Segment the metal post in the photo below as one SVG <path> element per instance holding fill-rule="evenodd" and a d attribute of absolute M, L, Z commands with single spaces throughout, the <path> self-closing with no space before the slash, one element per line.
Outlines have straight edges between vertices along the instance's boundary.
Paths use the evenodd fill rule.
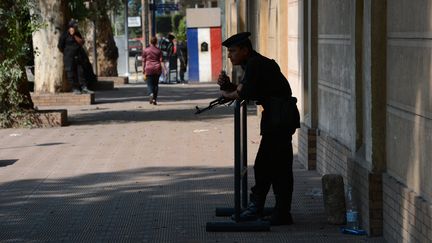
<path fill-rule="evenodd" d="M 97 45 L 96 38 L 97 40 L 96 27 L 96 16 L 93 20 L 93 55 L 94 59 L 93 64 L 93 69 L 96 76 L 98 75 L 97 58 Z"/>
<path fill-rule="evenodd" d="M 128 39 L 129 35 L 128 30 L 128 0 L 125 0 L 125 21 L 125 30 L 126 52 L 126 76 L 129 76 L 129 48 Z"/>
<path fill-rule="evenodd" d="M 247 156 L 247 101 L 243 100 L 241 103 L 241 127 L 242 143 L 241 141 L 242 149 L 242 166 L 241 164 L 242 172 L 242 179 L 241 177 L 242 183 L 242 208 L 246 208 L 248 204 L 248 182 L 247 178 L 248 176 L 247 169 L 248 171 L 247 163 L 248 165 Z"/>
<path fill-rule="evenodd" d="M 240 194 L 241 190 L 241 159 L 242 161 L 241 154 L 241 129 L 240 131 L 241 125 L 241 118 L 240 114 L 241 110 L 241 105 L 239 100 L 236 100 L 235 103 L 234 125 L 235 137 L 235 149 L 234 153 L 235 157 L 234 173 L 235 173 L 234 177 L 235 199 L 235 222 L 239 222 L 240 217 L 241 205 L 241 198 Z"/>
<path fill-rule="evenodd" d="M 156 36 L 156 10 L 157 4 L 156 0 L 153 0 L 152 16 L 152 36 Z"/>
<path fill-rule="evenodd" d="M 234 208 L 221 208 L 220 210 L 216 209 L 216 216 L 233 216 L 234 222 L 230 221 L 226 222 L 208 222 L 206 225 L 206 231 L 215 232 L 230 232 L 253 231 L 270 231 L 270 222 L 261 220 L 253 221 L 241 221 L 240 215 L 241 211 L 241 199 L 242 181 L 247 184 L 247 179 L 246 181 L 247 174 L 244 169 L 247 169 L 247 132 L 246 128 L 247 124 L 246 115 L 246 101 L 235 100 L 234 119 L 234 127 L 235 131 L 234 138 L 234 150 L 235 154 L 234 167 L 234 190 L 235 188 L 234 196 L 235 202 Z M 243 189 L 246 194 L 246 201 L 247 199 L 247 185 L 243 184 Z M 218 215 L 218 211 L 223 214 Z"/>

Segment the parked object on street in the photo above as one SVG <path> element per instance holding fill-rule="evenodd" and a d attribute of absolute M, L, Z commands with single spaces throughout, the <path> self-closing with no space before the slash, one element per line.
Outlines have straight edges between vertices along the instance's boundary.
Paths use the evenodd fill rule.
<path fill-rule="evenodd" d="M 142 38 L 133 38 L 128 40 L 128 48 L 129 56 L 141 55 L 143 49 Z"/>

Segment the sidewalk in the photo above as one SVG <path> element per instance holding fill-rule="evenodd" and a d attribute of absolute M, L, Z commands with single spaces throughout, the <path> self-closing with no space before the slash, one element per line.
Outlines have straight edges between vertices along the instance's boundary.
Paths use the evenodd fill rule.
<path fill-rule="evenodd" d="M 214 217 L 215 207 L 233 207 L 233 107 L 221 107 L 198 116 L 194 115 L 195 105 L 206 106 L 208 102 L 219 95 L 215 84 L 161 85 L 158 106 L 148 105 L 144 83 L 134 83 L 112 91 L 96 92 L 96 105 L 67 107 L 70 126 L 50 129 L 0 129 L 0 242 L 230 242 L 385 242 L 380 238 L 345 235 L 338 232 L 338 226 L 326 225 L 321 193 L 321 177 L 313 171 L 306 171 L 295 162 L 295 188 L 292 212 L 295 224 L 291 226 L 272 227 L 271 232 L 209 233 L 205 231 L 206 222 L 228 219 Z M 249 165 L 253 162 L 260 140 L 255 107 L 250 107 L 248 122 L 248 153 Z M 251 167 L 249 183 L 253 182 L 253 172 Z M 271 196 L 267 205 L 272 205 L 274 201 Z"/>

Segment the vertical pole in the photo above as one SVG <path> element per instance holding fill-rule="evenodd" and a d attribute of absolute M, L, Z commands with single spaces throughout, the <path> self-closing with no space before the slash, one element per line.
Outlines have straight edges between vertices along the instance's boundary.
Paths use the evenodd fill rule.
<path fill-rule="evenodd" d="M 317 128 L 318 126 L 318 69 L 318 0 L 308 0 L 308 62 L 308 79 L 309 99 L 310 125 L 311 128 Z"/>
<path fill-rule="evenodd" d="M 142 31 L 143 45 L 143 49 L 147 46 L 148 42 L 148 34 L 146 29 L 147 17 L 146 19 L 147 13 L 147 1 L 145 0 L 141 0 L 141 21 Z"/>
<path fill-rule="evenodd" d="M 241 197 L 240 193 L 241 187 L 241 149 L 240 145 L 241 141 L 241 132 L 240 128 L 241 124 L 240 117 L 240 107 L 241 105 L 239 100 L 236 100 L 235 103 L 234 125 L 235 139 L 234 150 L 235 154 L 234 167 L 234 188 L 235 190 L 234 195 L 235 203 L 234 201 L 235 206 L 234 209 L 235 221 L 238 222 L 240 221 L 240 213 L 241 207 L 240 203 Z"/>
<path fill-rule="evenodd" d="M 156 9 L 157 5 L 156 0 L 153 0 L 152 16 L 152 36 L 156 36 Z"/>
<path fill-rule="evenodd" d="M 97 58 L 97 46 L 96 37 L 97 39 L 96 30 L 97 27 L 96 22 L 96 16 L 93 20 L 93 55 L 94 59 L 93 64 L 93 69 L 95 73 L 96 76 L 98 76 Z"/>
<path fill-rule="evenodd" d="M 242 135 L 242 177 L 241 179 L 242 183 L 242 207 L 246 209 L 248 202 L 248 182 L 247 177 L 248 179 L 247 164 L 247 132 L 247 103 L 244 99 L 241 104 L 242 115 L 241 120 L 242 118 L 242 127 L 241 131 Z"/>
<path fill-rule="evenodd" d="M 129 48 L 128 39 L 129 35 L 128 30 L 128 0 L 125 0 L 125 19 L 125 30 L 126 52 L 126 76 L 129 76 Z"/>

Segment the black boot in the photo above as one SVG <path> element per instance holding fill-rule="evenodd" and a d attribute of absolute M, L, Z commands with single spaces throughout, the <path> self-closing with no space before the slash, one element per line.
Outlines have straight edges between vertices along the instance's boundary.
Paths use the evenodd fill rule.
<path fill-rule="evenodd" d="M 290 212 L 291 206 L 291 200 L 275 195 L 276 203 L 270 218 L 270 224 L 274 226 L 281 225 L 289 225 L 293 224 L 293 220 Z"/>
<path fill-rule="evenodd" d="M 246 209 L 243 210 L 240 214 L 240 221 L 254 221 L 259 219 L 263 217 L 263 213 L 265 201 L 265 197 L 257 195 L 252 193 L 251 195 L 250 193 L 250 201 Z M 233 215 L 231 219 L 235 220 L 235 215 Z"/>

